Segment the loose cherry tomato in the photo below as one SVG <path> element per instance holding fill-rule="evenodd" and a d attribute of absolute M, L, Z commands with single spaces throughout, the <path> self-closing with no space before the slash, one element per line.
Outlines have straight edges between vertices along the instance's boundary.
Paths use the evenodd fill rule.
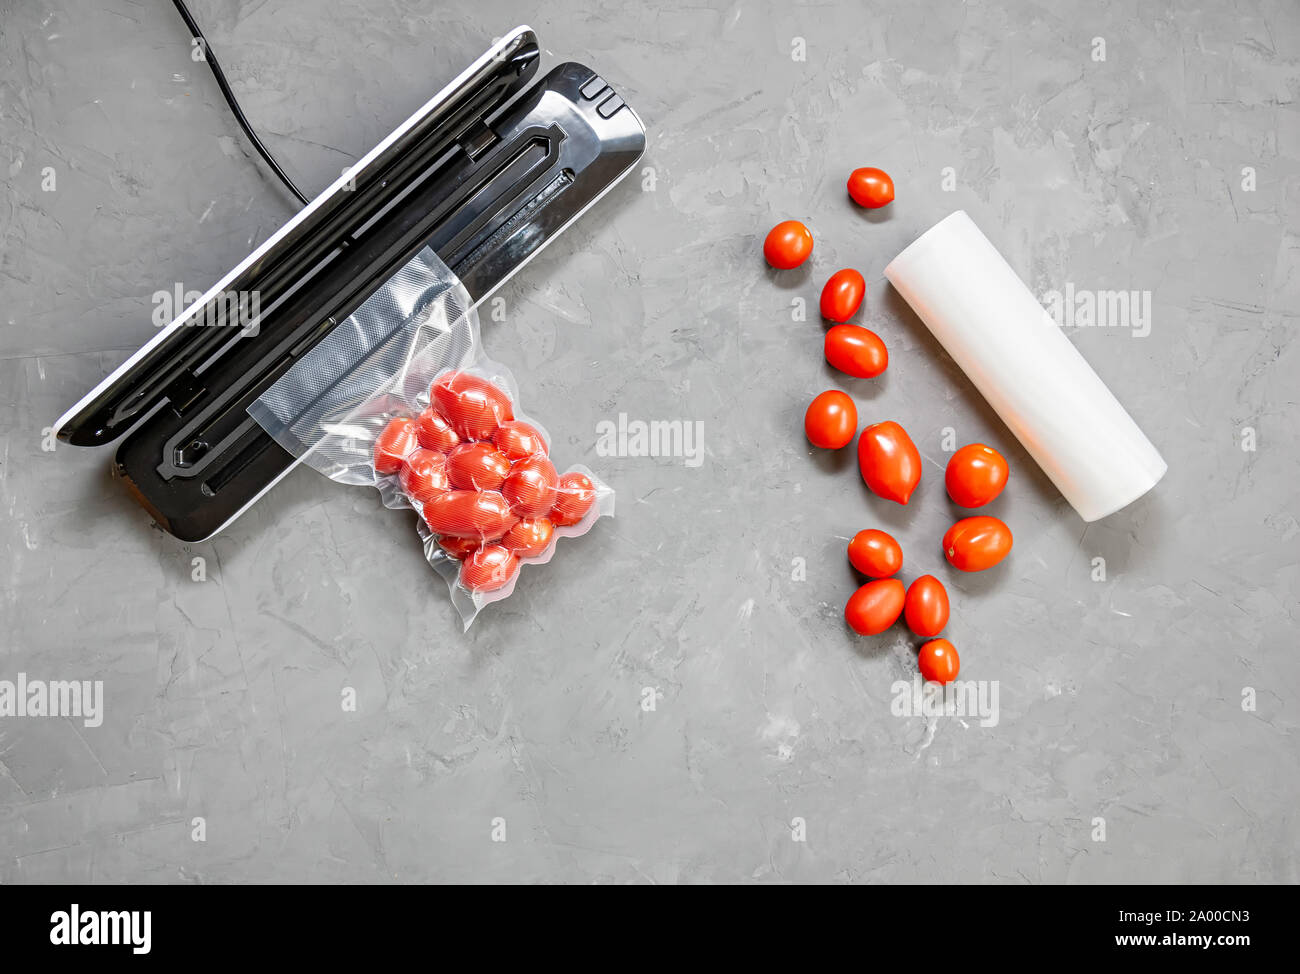
<path fill-rule="evenodd" d="M 584 474 L 577 472 L 569 472 L 559 478 L 556 493 L 556 500 L 548 516 L 556 527 L 573 525 L 583 520 L 594 504 L 596 497 L 596 491 L 593 482 Z"/>
<path fill-rule="evenodd" d="M 822 290 L 820 300 L 820 310 L 823 317 L 835 322 L 844 322 L 856 312 L 861 305 L 865 291 L 865 281 L 858 271 L 851 269 L 839 270 L 829 278 Z"/>
<path fill-rule="evenodd" d="M 500 545 L 486 545 L 466 557 L 462 562 L 459 578 L 462 585 L 473 592 L 483 592 L 497 590 L 507 585 L 514 577 L 520 567 L 518 558 L 511 551 Z"/>
<path fill-rule="evenodd" d="M 509 395 L 502 389 L 485 379 L 468 372 L 454 371 L 440 376 L 433 384 L 430 391 L 432 403 L 463 440 L 491 440 L 502 423 L 514 419 Z"/>
<path fill-rule="evenodd" d="M 1013 543 L 1012 535 L 1006 524 L 997 518 L 989 516 L 974 516 L 959 520 L 945 533 L 942 543 L 945 556 L 952 565 L 960 570 L 969 572 L 980 571 L 994 566 L 1001 562 L 1011 550 Z"/>
<path fill-rule="evenodd" d="M 374 451 L 374 464 L 376 472 L 381 475 L 389 475 L 398 473 L 405 458 L 419 446 L 414 421 L 406 417 L 396 417 L 390 421 L 376 439 Z"/>
<path fill-rule="evenodd" d="M 477 538 L 459 538 L 447 536 L 438 538 L 438 544 L 447 554 L 456 559 L 460 560 L 478 550 L 482 545 L 482 541 Z"/>
<path fill-rule="evenodd" d="M 498 450 L 511 460 L 520 460 L 536 454 L 547 454 L 548 446 L 541 432 L 530 424 L 516 420 L 504 422 L 493 439 Z"/>
<path fill-rule="evenodd" d="M 962 447 L 953 454 L 946 467 L 945 482 L 949 495 L 957 505 L 967 508 L 977 508 L 990 502 L 998 496 L 1007 483 L 1009 472 L 1007 461 L 998 451 L 981 443 L 973 443 Z"/>
<path fill-rule="evenodd" d="M 871 578 L 886 578 L 895 574 L 902 568 L 903 556 L 900 544 L 888 533 L 874 529 L 867 529 L 857 533 L 848 545 L 848 557 L 854 568 Z"/>
<path fill-rule="evenodd" d="M 920 671 L 924 680 L 946 685 L 956 679 L 960 670 L 960 662 L 958 654 L 952 643 L 946 639 L 939 638 L 928 641 L 921 647 L 918 659 Z"/>
<path fill-rule="evenodd" d="M 861 474 L 868 487 L 879 496 L 906 505 L 921 476 L 921 463 L 919 453 L 906 431 L 897 422 L 887 421 L 868 426 L 863 430 L 858 443 L 858 455 Z"/>
<path fill-rule="evenodd" d="M 501 544 L 521 558 L 536 557 L 543 553 L 552 541 L 554 525 L 547 517 L 522 519 L 510 529 L 502 539 Z"/>
<path fill-rule="evenodd" d="M 932 575 L 925 575 L 916 579 L 907 589 L 904 608 L 904 617 L 909 628 L 918 636 L 927 638 L 937 636 L 947 624 L 950 612 L 950 605 L 946 590 L 940 581 Z"/>
<path fill-rule="evenodd" d="M 421 447 L 446 453 L 459 444 L 460 438 L 445 418 L 433 407 L 425 409 L 415 421 L 416 431 Z"/>
<path fill-rule="evenodd" d="M 408 455 L 399 473 L 399 482 L 404 492 L 413 500 L 422 505 L 450 487 L 447 468 L 447 459 L 445 455 L 436 451 L 420 448 Z"/>
<path fill-rule="evenodd" d="M 816 396 L 805 412 L 805 434 L 813 445 L 827 449 L 839 449 L 851 443 L 857 427 L 857 411 L 852 399 L 845 393 L 839 390 L 828 390 Z"/>
<path fill-rule="evenodd" d="M 850 628 L 862 635 L 875 635 L 890 627 L 898 618 L 904 608 L 905 590 L 902 582 L 892 577 L 869 582 L 858 588 L 848 601 L 845 608 L 845 617 Z"/>
<path fill-rule="evenodd" d="M 858 378 L 872 378 L 884 372 L 888 364 L 888 351 L 884 343 L 874 332 L 856 325 L 838 324 L 829 329 L 825 336 L 824 349 L 826 359 L 837 370 Z"/>
<path fill-rule="evenodd" d="M 764 243 L 764 257 L 771 266 L 778 269 L 792 269 L 802 264 L 811 254 L 814 243 L 813 238 L 806 226 L 798 221 L 788 220 L 777 224 L 768 234 Z"/>
<path fill-rule="evenodd" d="M 552 462 L 545 455 L 537 455 L 515 462 L 501 489 L 515 514 L 521 517 L 536 517 L 546 514 L 556 502 L 556 489 L 558 485 L 558 477 Z"/>
<path fill-rule="evenodd" d="M 424 504 L 423 513 L 430 529 L 436 534 L 454 537 L 473 538 L 482 541 L 493 541 L 501 538 L 518 519 L 501 493 L 493 491 L 461 490 L 447 490 Z"/>
<path fill-rule="evenodd" d="M 451 486 L 457 489 L 500 490 L 511 470 L 511 463 L 505 455 L 485 441 L 459 444 L 446 457 L 446 470 Z"/>
<path fill-rule="evenodd" d="M 872 167 L 865 167 L 854 170 L 849 178 L 847 186 L 849 194 L 856 203 L 867 208 L 880 208 L 892 202 L 895 195 L 893 182 L 890 176 L 882 170 Z"/>

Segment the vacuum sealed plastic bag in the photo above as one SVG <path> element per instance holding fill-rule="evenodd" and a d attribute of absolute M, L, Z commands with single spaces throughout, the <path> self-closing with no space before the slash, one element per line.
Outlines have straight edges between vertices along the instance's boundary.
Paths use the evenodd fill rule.
<path fill-rule="evenodd" d="M 378 487 L 386 507 L 415 509 L 427 560 L 444 579 L 467 629 L 483 606 L 510 595 L 522 566 L 549 562 L 559 538 L 583 535 L 600 516 L 614 514 L 614 492 L 585 467 L 572 465 L 561 474 L 549 455 L 550 437 L 518 407 L 518 389 L 508 369 L 484 356 L 472 303 L 460 282 L 431 250 L 426 247 L 248 408 L 251 416 L 288 452 L 336 482 Z"/>

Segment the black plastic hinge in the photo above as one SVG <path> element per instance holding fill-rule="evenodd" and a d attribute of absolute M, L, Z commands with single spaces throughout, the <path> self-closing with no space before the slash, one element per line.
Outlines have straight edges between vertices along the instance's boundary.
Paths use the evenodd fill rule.
<path fill-rule="evenodd" d="M 195 375 L 193 371 L 187 368 L 167 387 L 166 396 L 170 408 L 175 411 L 178 416 L 183 416 L 186 412 L 206 391 L 206 384 Z"/>
<path fill-rule="evenodd" d="M 497 136 L 482 119 L 477 119 L 461 137 L 458 143 L 472 160 L 476 160 L 488 150 L 497 140 Z"/>

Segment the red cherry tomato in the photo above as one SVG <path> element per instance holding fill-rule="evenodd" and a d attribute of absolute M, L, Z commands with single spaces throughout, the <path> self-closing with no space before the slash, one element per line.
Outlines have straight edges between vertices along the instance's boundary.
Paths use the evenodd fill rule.
<path fill-rule="evenodd" d="M 507 393 L 489 381 L 470 372 L 447 372 L 434 381 L 430 391 L 431 402 L 447 420 L 462 440 L 491 440 L 502 423 L 513 419 L 512 405 Z"/>
<path fill-rule="evenodd" d="M 536 517 L 546 514 L 556 502 L 556 489 L 558 485 L 558 477 L 552 462 L 545 455 L 537 455 L 515 462 L 501 489 L 515 514 L 521 517 Z"/>
<path fill-rule="evenodd" d="M 877 529 L 867 529 L 857 533 L 848 545 L 848 557 L 854 568 L 871 578 L 887 578 L 897 573 L 902 568 L 903 556 L 901 545 L 890 535 Z"/>
<path fill-rule="evenodd" d="M 918 660 L 920 671 L 924 680 L 946 685 L 956 679 L 960 670 L 960 662 L 958 654 L 952 643 L 946 639 L 938 638 L 925 643 L 920 650 Z"/>
<path fill-rule="evenodd" d="M 823 317 L 835 322 L 844 322 L 856 312 L 861 305 L 865 291 L 865 281 L 858 271 L 851 269 L 843 269 L 832 275 L 823 288 L 820 299 L 820 310 Z"/>
<path fill-rule="evenodd" d="M 497 449 L 512 461 L 523 459 L 536 454 L 547 454 L 548 446 L 541 432 L 530 424 L 516 420 L 504 422 L 493 439 Z"/>
<path fill-rule="evenodd" d="M 467 556 L 462 562 L 459 579 L 463 586 L 473 592 L 483 592 L 497 590 L 507 585 L 514 577 L 520 566 L 517 556 L 502 545 L 486 545 Z"/>
<path fill-rule="evenodd" d="M 471 554 L 482 546 L 482 541 L 477 538 L 459 538 L 447 536 L 439 538 L 438 543 L 443 550 L 453 558 L 459 560 Z"/>
<path fill-rule="evenodd" d="M 845 617 L 850 628 L 862 635 L 875 635 L 890 627 L 898 618 L 904 608 L 905 590 L 902 582 L 892 577 L 869 582 L 857 589 L 847 602 L 845 609 Z"/>
<path fill-rule="evenodd" d="M 973 443 L 962 447 L 955 452 L 948 462 L 945 473 L 945 482 L 949 495 L 957 505 L 967 508 L 977 508 L 990 502 L 998 496 L 1008 481 L 1009 467 L 1004 457 L 996 450 L 981 443 Z"/>
<path fill-rule="evenodd" d="M 854 170 L 849 178 L 847 186 L 849 194 L 856 203 L 867 208 L 881 208 L 894 200 L 894 185 L 890 176 L 882 170 L 872 167 L 865 167 Z"/>
<path fill-rule="evenodd" d="M 812 235 L 800 221 L 788 220 L 778 224 L 768 233 L 764 243 L 764 257 L 771 266 L 778 269 L 792 269 L 802 264 L 811 254 L 814 243 Z"/>
<path fill-rule="evenodd" d="M 837 390 L 828 390 L 816 396 L 805 412 L 805 432 L 809 441 L 815 446 L 827 449 L 839 449 L 851 443 L 857 427 L 857 411 L 852 399 L 844 392 Z"/>
<path fill-rule="evenodd" d="M 415 502 L 423 504 L 449 488 L 446 456 L 440 452 L 419 448 L 408 455 L 399 473 L 399 482 L 403 491 Z"/>
<path fill-rule="evenodd" d="M 491 541 L 501 538 L 518 519 L 511 511 L 508 503 L 501 493 L 493 491 L 461 490 L 447 490 L 424 504 L 423 515 L 434 534 Z"/>
<path fill-rule="evenodd" d="M 989 516 L 974 516 L 959 520 L 945 533 L 942 543 L 945 556 L 952 565 L 960 570 L 969 572 L 980 571 L 997 565 L 1010 553 L 1013 543 L 1012 535 L 1006 524 L 997 518 Z"/>
<path fill-rule="evenodd" d="M 545 552 L 553 537 L 553 523 L 546 517 L 522 519 L 510 529 L 502 539 L 501 544 L 521 558 L 537 557 Z"/>
<path fill-rule="evenodd" d="M 425 409 L 415 421 L 415 426 L 420 445 L 426 449 L 447 453 L 460 442 L 460 438 L 445 418 L 432 407 Z"/>
<path fill-rule="evenodd" d="M 916 579 L 907 589 L 904 608 L 904 617 L 909 628 L 918 636 L 926 638 L 936 636 L 943 630 L 949 620 L 950 608 L 948 596 L 942 583 L 932 575 L 925 575 Z"/>
<path fill-rule="evenodd" d="M 512 468 L 509 459 L 487 442 L 462 443 L 453 449 L 446 457 L 447 476 L 452 487 L 458 489 L 500 490 Z"/>
<path fill-rule="evenodd" d="M 825 336 L 824 349 L 826 360 L 837 370 L 858 378 L 872 378 L 884 372 L 888 364 L 888 351 L 884 343 L 874 332 L 856 325 L 838 324 L 829 329 Z"/>
<path fill-rule="evenodd" d="M 556 500 L 548 516 L 556 527 L 573 525 L 583 520 L 594 504 L 596 497 L 594 483 L 586 475 L 576 472 L 569 472 L 559 478 L 556 493 Z"/>
<path fill-rule="evenodd" d="M 414 421 L 406 417 L 398 417 L 391 420 L 377 438 L 374 450 L 374 464 L 377 475 L 389 475 L 398 473 L 405 458 L 419 446 Z"/>
<path fill-rule="evenodd" d="M 887 421 L 866 427 L 859 438 L 858 449 L 860 472 L 868 487 L 879 496 L 906 505 L 921 476 L 921 463 L 919 453 L 906 431 L 897 422 Z"/>

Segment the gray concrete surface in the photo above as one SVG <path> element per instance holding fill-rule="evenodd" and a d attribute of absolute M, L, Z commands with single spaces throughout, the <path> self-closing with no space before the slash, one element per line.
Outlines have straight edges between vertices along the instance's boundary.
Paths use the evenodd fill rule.
<path fill-rule="evenodd" d="M 193 5 L 265 140 L 304 185 L 320 188 L 514 23 L 531 23 L 550 58 L 587 60 L 623 91 L 651 131 L 647 165 L 507 287 L 507 320 L 486 328 L 490 353 L 515 367 L 527 405 L 556 435 L 556 457 L 600 470 L 619 491 L 619 515 L 535 571 L 463 636 L 440 581 L 425 568 L 410 517 L 299 469 L 222 537 L 191 547 L 164 536 L 107 475 L 111 450 L 41 449 L 54 418 L 153 333 L 151 295 L 159 289 L 206 287 L 293 212 L 288 199 L 256 162 L 165 0 L 33 1 L 0 12 L 0 413 L 3 417 L 0 679 L 103 680 L 104 720 L 0 717 L 0 881 L 1049 882 L 1296 882 L 1300 836 L 1296 331 L 1300 305 L 1300 14 L 1288 0 L 1211 3 L 611 3 L 197 2 Z M 965 207 L 1033 287 L 1151 291 L 1151 330 L 1074 328 L 1070 335 L 1170 462 L 1154 494 L 1090 527 L 1078 520 L 880 276 L 886 262 L 925 227 Z M 999 688 L 999 721 L 892 714 L 893 684 L 916 671 L 913 644 L 899 627 L 871 640 L 847 632 L 840 612 L 855 583 L 842 552 L 849 535 L 872 524 L 896 533 L 906 549 L 905 577 L 931 571 L 948 583 L 964 678 Z M 850 459 L 814 455 L 800 433 L 806 401 L 832 384 L 852 391 L 866 419 L 900 420 L 927 461 L 920 493 L 906 511 L 867 495 Z M 954 512 L 942 492 L 943 430 L 1005 451 L 1013 481 L 994 507 L 1018 539 L 1010 560 L 984 576 L 957 577 L 937 545 Z M 891 368 L 880 381 L 843 381 L 822 362 L 820 323 L 790 320 L 793 297 L 814 304 L 823 276 L 851 264 L 870 281 L 863 320 L 890 344 Z M 705 462 L 596 455 L 596 423 L 619 416 L 703 423 Z M 763 232 L 782 217 L 805 218 L 818 238 L 811 271 L 773 278 L 758 257 Z M 859 164 L 890 170 L 900 198 L 882 215 L 855 211 L 842 184 Z"/>

